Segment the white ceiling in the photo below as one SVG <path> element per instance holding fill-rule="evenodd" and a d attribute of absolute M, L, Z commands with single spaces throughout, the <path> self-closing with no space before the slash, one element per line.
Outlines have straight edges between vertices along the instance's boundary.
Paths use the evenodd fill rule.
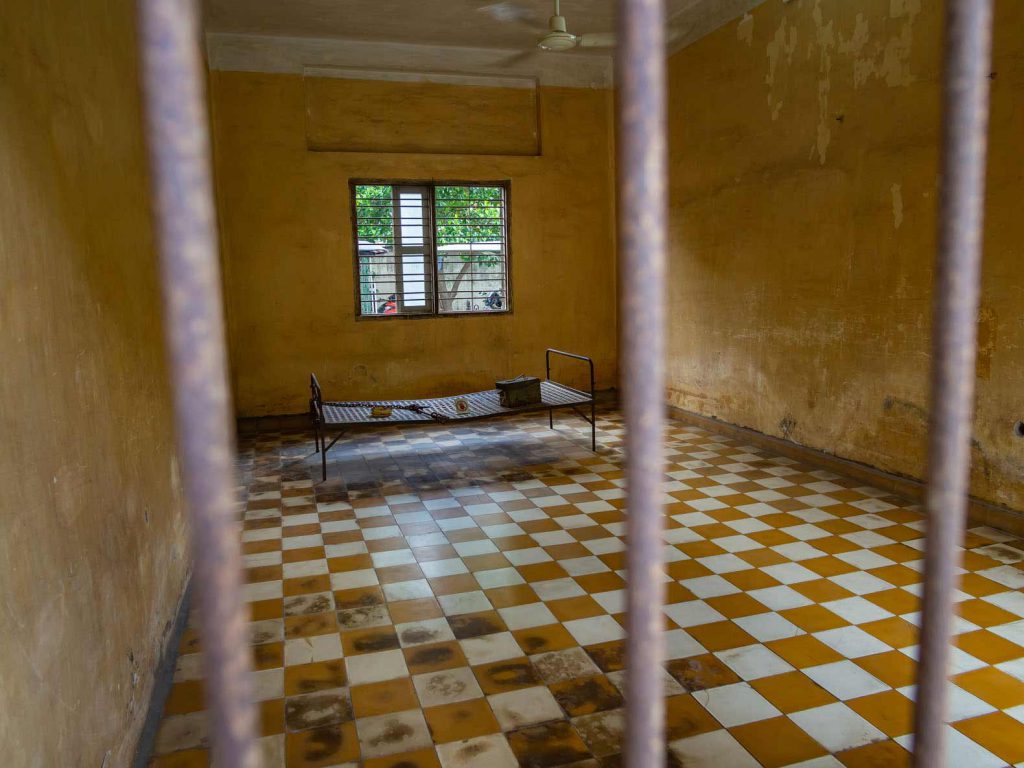
<path fill-rule="evenodd" d="M 205 21 L 208 32 L 293 37 L 334 38 L 349 40 L 512 50 L 531 48 L 545 31 L 552 8 L 552 0 L 205 0 Z M 756 2 L 751 0 L 666 0 L 669 48 L 685 44 L 741 14 Z M 561 0 L 561 10 L 571 32 L 609 32 L 615 28 L 616 0 Z M 592 50 L 584 53 L 600 54 Z"/>
<path fill-rule="evenodd" d="M 311 67 L 366 67 L 422 72 L 457 72 L 504 76 L 536 77 L 541 84 L 607 88 L 612 84 L 612 50 L 589 48 L 557 53 L 541 52 L 535 44 L 546 31 L 552 0 L 203 0 L 209 64 L 212 69 L 300 73 Z M 739 16 L 764 0 L 667 0 L 666 26 L 669 51 L 677 50 Z M 561 0 L 561 14 L 566 18 L 569 31 L 577 34 L 614 31 L 617 0 Z"/>

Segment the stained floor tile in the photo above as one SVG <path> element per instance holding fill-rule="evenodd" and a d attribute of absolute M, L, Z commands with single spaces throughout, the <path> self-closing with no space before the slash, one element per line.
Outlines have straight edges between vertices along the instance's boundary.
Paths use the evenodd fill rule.
<path fill-rule="evenodd" d="M 543 686 L 538 686 L 489 696 L 488 700 L 495 715 L 503 730 L 510 730 L 564 717 L 563 712 L 549 689 Z"/>
<path fill-rule="evenodd" d="M 501 729 L 486 699 L 472 699 L 451 704 L 426 708 L 424 713 L 435 743 L 439 744 L 464 740 L 492 733 L 499 733 Z"/>
<path fill-rule="evenodd" d="M 430 747 L 433 743 L 422 712 L 419 708 L 411 710 L 360 719 L 356 721 L 362 757 L 367 758 L 417 750 Z"/>
<path fill-rule="evenodd" d="M 373 716 L 412 709 L 420 706 L 410 678 L 396 678 L 396 679 L 362 685 L 353 686 L 350 691 L 355 717 L 360 718 Z"/>
<path fill-rule="evenodd" d="M 473 670 L 484 693 L 489 694 L 500 693 L 535 686 L 541 683 L 535 672 L 534 667 L 527 658 L 523 657 L 489 663 L 474 667 Z"/>
<path fill-rule="evenodd" d="M 595 768 L 621 765 L 625 707 L 625 514 L 621 415 L 607 410 L 599 415 L 599 451 L 591 453 L 583 429 L 565 417 L 552 432 L 543 418 L 520 417 L 499 423 L 376 430 L 353 434 L 332 449 L 327 482 L 322 482 L 309 434 L 285 431 L 243 436 L 239 443 L 240 512 L 262 748 L 267 768 L 355 766 L 400 768 Z M 665 665 L 666 728 L 672 762 L 695 766 L 898 765 L 907 763 L 920 605 L 923 520 L 917 505 L 853 480 L 679 422 L 667 427 Z M 976 527 L 966 533 L 949 735 L 952 760 L 978 766 L 1024 762 L 1024 544 L 990 529 Z M 198 768 L 211 762 L 202 691 L 201 639 L 192 620 L 182 636 L 172 689 L 156 741 L 155 768 Z"/>

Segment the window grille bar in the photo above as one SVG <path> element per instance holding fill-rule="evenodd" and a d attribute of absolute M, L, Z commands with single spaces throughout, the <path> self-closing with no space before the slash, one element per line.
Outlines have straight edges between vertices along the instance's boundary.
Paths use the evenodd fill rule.
<path fill-rule="evenodd" d="M 649 768 L 665 764 L 663 670 L 663 554 L 664 392 L 666 239 L 667 191 L 665 10 L 663 0 L 622 0 L 619 5 L 620 46 L 616 68 L 618 83 L 619 252 L 622 260 L 621 325 L 620 357 L 623 381 L 626 436 L 628 611 L 625 762 L 628 768 Z"/>
<path fill-rule="evenodd" d="M 945 61 L 939 209 L 938 214 L 939 239 L 934 282 L 932 341 L 931 401 L 926 502 L 927 521 L 922 616 L 915 725 L 914 767 L 941 768 L 946 764 L 946 735 L 948 715 L 948 677 L 959 552 L 966 521 L 976 353 L 976 326 L 979 301 L 992 30 L 992 0 L 946 0 Z"/>
<path fill-rule="evenodd" d="M 455 183 L 384 180 L 351 180 L 353 224 L 357 243 L 355 282 L 359 317 L 437 316 L 509 311 L 508 182 Z M 421 222 L 423 232 L 415 232 L 413 244 L 402 245 L 407 238 L 403 220 Z M 418 267 L 408 272 L 405 258 L 414 259 L 423 254 L 422 274 Z M 423 198 L 412 203 L 405 198 L 405 193 L 423 192 Z"/>
<path fill-rule="evenodd" d="M 190 512 L 207 707 L 215 764 L 224 768 L 256 768 L 259 764 L 249 648 L 247 607 L 242 598 L 242 556 L 235 517 L 234 460 L 214 208 L 209 161 L 209 142 L 197 10 L 194 0 L 140 0 L 138 7 L 142 74 L 160 261 L 165 333 L 173 384 L 177 439 L 186 502 Z"/>

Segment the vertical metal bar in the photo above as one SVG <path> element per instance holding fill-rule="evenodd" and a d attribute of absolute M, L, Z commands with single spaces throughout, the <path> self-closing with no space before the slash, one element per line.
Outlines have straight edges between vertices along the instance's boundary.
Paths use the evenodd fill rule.
<path fill-rule="evenodd" d="M 545 376 L 546 380 L 550 380 L 551 377 L 550 372 L 550 364 L 551 350 L 547 349 L 545 357 L 546 365 L 546 374 Z M 553 409 L 549 409 L 549 429 L 553 429 Z"/>
<path fill-rule="evenodd" d="M 596 453 L 596 407 L 595 384 L 595 376 L 593 360 L 588 358 L 590 378 L 590 396 L 591 400 L 590 405 L 591 414 L 590 423 L 591 425 L 592 451 Z"/>
<path fill-rule="evenodd" d="M 138 8 L 145 106 L 161 270 L 165 328 L 174 394 L 177 436 L 186 501 L 190 509 L 207 707 L 210 717 L 215 763 L 223 768 L 254 768 L 259 765 L 246 609 L 241 597 L 242 561 L 234 507 L 234 449 L 230 422 L 219 267 L 209 160 L 209 144 L 197 11 L 194 0 L 140 0 Z"/>
<path fill-rule="evenodd" d="M 441 311 L 440 296 L 440 282 L 442 278 L 442 272 L 439 267 L 437 226 L 435 222 L 437 210 L 436 193 L 436 184 L 430 184 L 427 188 L 429 195 L 429 203 L 431 211 L 431 224 L 429 234 L 432 264 L 430 268 L 432 276 L 432 295 L 433 307 L 432 312 L 439 315 Z"/>
<path fill-rule="evenodd" d="M 663 0 L 620 0 L 619 5 L 618 102 L 619 251 L 621 258 L 621 365 L 626 426 L 627 533 L 628 595 L 626 765 L 630 768 L 650 768 L 664 764 L 663 632 L 662 505 L 664 402 L 666 194 L 667 185 L 665 13 Z"/>
<path fill-rule="evenodd" d="M 592 451 L 596 453 L 596 405 L 592 394 L 591 405 L 591 425 Z"/>
<path fill-rule="evenodd" d="M 933 299 L 931 407 L 926 504 L 927 519 L 921 647 L 916 706 L 914 763 L 917 768 L 940 768 L 946 764 L 947 677 L 952 637 L 953 601 L 959 554 L 966 518 L 975 373 L 976 333 L 982 246 L 992 24 L 992 0 L 947 0 L 945 26 L 946 48 L 939 214 L 939 239 Z"/>

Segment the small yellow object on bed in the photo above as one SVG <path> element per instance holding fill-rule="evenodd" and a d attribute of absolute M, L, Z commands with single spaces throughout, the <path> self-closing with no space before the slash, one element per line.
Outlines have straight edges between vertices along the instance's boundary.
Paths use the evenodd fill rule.
<path fill-rule="evenodd" d="M 391 416 L 393 411 L 391 407 L 387 406 L 373 406 L 371 410 L 371 416 L 374 418 L 386 418 Z"/>

